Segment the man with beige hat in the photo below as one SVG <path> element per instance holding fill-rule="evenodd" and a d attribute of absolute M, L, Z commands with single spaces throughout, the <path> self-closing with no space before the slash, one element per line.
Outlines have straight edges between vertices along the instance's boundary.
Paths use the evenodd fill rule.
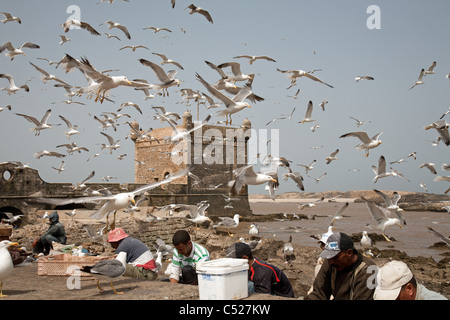
<path fill-rule="evenodd" d="M 374 300 L 448 300 L 447 298 L 440 294 L 425 288 L 422 284 L 418 284 L 412 272 L 404 262 L 394 260 L 387 263 L 378 270 L 377 277 L 377 285 L 374 294 Z"/>

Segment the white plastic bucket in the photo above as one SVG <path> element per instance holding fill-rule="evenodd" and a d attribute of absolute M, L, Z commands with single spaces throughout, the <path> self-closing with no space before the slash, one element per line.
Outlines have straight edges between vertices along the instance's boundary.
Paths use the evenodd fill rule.
<path fill-rule="evenodd" d="M 246 259 L 222 258 L 224 259 L 219 259 L 202 262 L 197 263 L 196 270 L 198 276 L 199 296 L 200 300 L 233 300 L 242 299 L 248 297 L 248 260 Z"/>

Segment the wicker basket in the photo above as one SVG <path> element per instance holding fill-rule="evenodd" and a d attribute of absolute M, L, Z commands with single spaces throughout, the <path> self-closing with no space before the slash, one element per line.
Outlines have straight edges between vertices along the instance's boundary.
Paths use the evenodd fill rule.
<path fill-rule="evenodd" d="M 75 267 L 91 266 L 102 260 L 111 259 L 111 257 L 105 256 L 86 256 L 82 257 L 78 256 L 74 256 L 70 254 L 58 254 L 39 258 L 38 265 L 38 275 L 66 276 L 70 276 L 75 274 L 77 268 Z M 87 273 L 80 272 L 80 276 L 85 277 L 91 275 Z"/>

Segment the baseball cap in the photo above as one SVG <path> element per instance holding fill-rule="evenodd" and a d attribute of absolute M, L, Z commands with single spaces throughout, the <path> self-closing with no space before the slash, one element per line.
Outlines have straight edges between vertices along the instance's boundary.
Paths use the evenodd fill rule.
<path fill-rule="evenodd" d="M 246 256 L 250 256 L 251 254 L 251 250 L 250 246 L 242 242 L 237 242 L 229 247 L 226 252 L 226 257 L 233 258 L 241 258 L 245 255 Z"/>
<path fill-rule="evenodd" d="M 125 231 L 121 228 L 118 228 L 114 229 L 109 232 L 107 241 L 110 242 L 116 242 L 121 240 L 129 236 L 129 235 L 125 233 Z"/>
<path fill-rule="evenodd" d="M 399 296 L 402 286 L 408 283 L 413 277 L 412 272 L 404 262 L 394 260 L 387 263 L 378 270 L 377 279 L 377 286 L 374 293 L 374 300 L 395 300 Z"/>
<path fill-rule="evenodd" d="M 349 249 L 354 249 L 354 244 L 350 237 L 344 233 L 338 232 L 340 233 L 334 233 L 328 237 L 326 241 L 325 248 L 319 256 L 326 259 L 330 259 L 337 255 L 341 251 L 345 251 Z"/>

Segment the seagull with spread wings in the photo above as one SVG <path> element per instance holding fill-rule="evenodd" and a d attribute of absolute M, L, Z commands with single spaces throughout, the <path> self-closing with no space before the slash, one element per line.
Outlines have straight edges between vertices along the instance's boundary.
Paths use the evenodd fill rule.
<path fill-rule="evenodd" d="M 246 107 L 252 108 L 247 102 L 244 102 L 245 98 L 251 93 L 251 89 L 247 86 L 243 87 L 232 99 L 228 97 L 208 83 L 198 74 L 196 74 L 197 79 L 201 82 L 210 93 L 218 99 L 225 104 L 226 108 L 225 110 L 219 112 L 219 115 L 226 116 L 226 125 L 233 123 L 231 118 L 232 114 L 236 113 L 242 110 Z M 227 121 L 229 117 L 229 122 Z"/>
<path fill-rule="evenodd" d="M 379 133 L 375 135 L 371 138 L 369 138 L 368 134 L 364 131 L 358 131 L 356 132 L 352 132 L 341 135 L 339 138 L 354 137 L 358 138 L 361 142 L 361 144 L 357 145 L 356 148 L 360 150 L 365 150 L 365 157 L 369 157 L 369 150 L 378 147 L 382 142 L 379 138 L 382 133 Z"/>
<path fill-rule="evenodd" d="M 64 134 L 69 140 L 72 135 L 79 134 L 80 132 L 78 129 L 78 125 L 72 125 L 72 124 L 68 119 L 61 115 L 58 116 L 67 124 L 68 129 Z"/>
<path fill-rule="evenodd" d="M 21 19 L 18 17 L 12 16 L 10 13 L 6 12 L 0 12 L 0 14 L 4 15 L 5 17 L 5 19 L 1 20 L 0 21 L 4 23 L 10 22 L 13 21 L 17 21 L 20 25 L 21 23 Z"/>
<path fill-rule="evenodd" d="M 388 211 L 389 209 L 389 213 L 394 213 L 396 214 L 398 219 L 405 225 L 406 225 L 406 221 L 403 216 L 402 212 L 404 211 L 403 209 L 399 207 L 398 202 L 401 198 L 401 196 L 398 192 L 394 191 L 393 193 L 393 197 L 391 198 L 385 193 L 379 190 L 375 189 L 374 190 L 375 192 L 382 197 L 385 203 L 385 207 Z"/>
<path fill-rule="evenodd" d="M 170 183 L 175 180 L 184 176 L 188 173 L 188 169 L 186 168 L 168 176 L 168 177 L 163 180 L 142 186 L 135 189 L 134 191 L 102 196 L 84 197 L 80 197 L 68 199 L 50 198 L 44 198 L 30 199 L 30 202 L 45 203 L 57 206 L 65 205 L 75 203 L 104 203 L 100 208 L 90 215 L 91 218 L 100 219 L 118 210 L 127 208 L 131 203 L 135 204 L 135 197 L 142 194 L 147 191 L 153 189 L 162 185 Z"/>
<path fill-rule="evenodd" d="M 99 100 L 102 104 L 106 95 L 110 90 L 122 86 L 127 86 L 140 88 L 149 86 L 148 83 L 143 83 L 129 80 L 124 76 L 109 76 L 95 69 L 86 58 L 82 58 L 81 61 L 74 58 L 67 54 L 65 56 L 58 65 L 65 69 L 66 73 L 70 71 L 75 67 L 84 75 L 88 82 L 88 87 L 83 91 L 96 95 L 95 103 Z"/>
<path fill-rule="evenodd" d="M 277 62 L 274 59 L 268 56 L 264 55 L 260 56 L 255 56 L 249 55 L 243 54 L 245 55 L 239 55 L 232 58 L 245 58 L 249 59 L 249 64 L 251 65 L 257 60 L 265 60 L 273 62 Z"/>
<path fill-rule="evenodd" d="M 270 182 L 278 183 L 278 181 L 273 178 L 270 174 L 266 173 L 256 173 L 253 168 L 253 165 L 247 165 L 247 166 L 237 169 L 236 174 L 236 179 L 229 182 L 229 184 L 231 187 L 230 194 L 234 196 L 239 194 L 243 186 L 248 185 L 259 185 Z"/>
<path fill-rule="evenodd" d="M 63 27 L 65 33 L 66 33 L 71 29 L 81 29 L 87 30 L 90 34 L 98 36 L 102 35 L 89 24 L 85 22 L 74 19 L 68 19 L 60 26 Z"/>
<path fill-rule="evenodd" d="M 41 79 L 44 84 L 48 81 L 53 80 L 58 82 L 64 86 L 69 87 L 71 86 L 54 75 L 50 74 L 46 71 L 36 65 L 31 62 L 29 62 L 36 70 L 43 74 L 43 75 L 41 78 Z"/>
<path fill-rule="evenodd" d="M 30 130 L 34 132 L 35 132 L 35 136 L 39 136 L 40 135 L 40 131 L 46 129 L 51 129 L 53 125 L 54 124 L 48 124 L 47 122 L 51 114 L 51 109 L 48 109 L 40 121 L 38 120 L 34 117 L 28 115 L 17 113 L 15 114 L 23 117 L 30 122 L 36 125 L 35 126 L 35 127 Z"/>
<path fill-rule="evenodd" d="M 143 30 L 147 30 L 149 29 L 154 31 L 154 33 L 156 33 L 162 31 L 172 32 L 171 30 L 165 27 L 157 27 L 151 26 L 149 27 L 143 28 Z"/>
<path fill-rule="evenodd" d="M 12 42 L 6 42 L 0 46 L 0 53 L 1 53 L 6 50 L 5 56 L 11 58 L 11 62 L 15 57 L 16 56 L 21 54 L 25 56 L 25 54 L 22 49 L 25 48 L 35 49 L 39 49 L 41 47 L 40 46 L 34 43 L 30 42 L 26 42 L 22 44 L 19 48 L 15 48 L 11 43 Z"/>
<path fill-rule="evenodd" d="M 440 137 L 440 138 L 444 143 L 445 145 L 449 146 L 450 144 L 450 137 L 449 130 L 450 124 L 445 121 L 445 119 L 443 119 L 434 122 L 424 127 L 425 130 L 434 129 L 439 133 Z"/>
<path fill-rule="evenodd" d="M 0 74 L 0 78 L 3 78 L 8 79 L 9 83 L 9 87 L 4 87 L 0 89 L 3 91 L 7 91 L 7 92 L 10 96 L 13 92 L 15 94 L 18 90 L 23 89 L 27 92 L 31 91 L 30 90 L 27 84 L 25 84 L 19 87 L 15 84 L 14 77 L 8 74 Z"/>
<path fill-rule="evenodd" d="M 371 215 L 371 216 L 377 223 L 376 227 L 381 230 L 382 234 L 386 241 L 391 242 L 391 240 L 385 235 L 385 231 L 387 227 L 392 227 L 390 226 L 398 225 L 402 229 L 402 224 L 398 218 L 388 218 L 388 210 L 384 208 L 379 206 L 373 202 L 368 200 L 363 197 L 360 197 L 365 201 Z"/>
<path fill-rule="evenodd" d="M 139 61 L 142 65 L 150 67 L 153 70 L 160 82 L 159 84 L 153 84 L 153 87 L 157 89 L 158 90 L 163 92 L 163 97 L 167 92 L 167 96 L 169 95 L 168 91 L 167 91 L 169 87 L 177 85 L 179 87 L 181 83 L 180 80 L 176 79 L 175 76 L 177 72 L 176 70 L 171 70 L 166 73 L 160 66 L 155 63 L 152 62 L 144 59 L 139 59 Z"/>
<path fill-rule="evenodd" d="M 195 4 L 190 4 L 186 9 L 189 8 L 190 10 L 189 14 L 193 15 L 191 14 L 197 13 L 203 15 L 209 22 L 213 23 L 213 20 L 209 12 L 200 7 L 193 5 Z"/>
<path fill-rule="evenodd" d="M 308 103 L 307 110 L 306 110 L 304 118 L 301 121 L 297 122 L 302 124 L 308 122 L 313 122 L 317 120 L 312 119 L 313 104 L 312 101 L 309 101 Z"/>
<path fill-rule="evenodd" d="M 423 77 L 425 73 L 425 69 L 421 69 L 420 73 L 418 78 L 414 84 L 409 90 L 410 90 L 417 86 L 418 85 L 424 84 L 423 79 Z"/>
<path fill-rule="evenodd" d="M 116 28 L 120 30 L 125 34 L 128 39 L 131 39 L 131 36 L 127 28 L 119 23 L 109 20 L 105 22 L 104 23 L 104 24 L 108 24 L 109 28 L 108 26 L 109 29 Z"/>
<path fill-rule="evenodd" d="M 385 156 L 381 155 L 378 161 L 378 167 L 372 166 L 374 165 L 371 166 L 375 174 L 373 181 L 375 184 L 378 180 L 378 179 L 390 176 L 396 177 L 397 176 L 409 181 L 404 175 L 397 170 L 395 170 L 391 167 L 392 172 L 391 170 L 390 172 L 386 171 L 386 163 Z"/>
<path fill-rule="evenodd" d="M 166 55 L 159 53 L 153 53 L 151 54 L 159 56 L 162 59 L 161 64 L 161 65 L 168 64 L 172 64 L 183 70 L 185 70 L 184 69 L 180 63 L 171 59 L 169 59 Z"/>
<path fill-rule="evenodd" d="M 227 77 L 228 80 L 233 82 L 242 81 L 252 80 L 254 78 L 254 74 L 246 74 L 242 73 L 240 65 L 240 63 L 236 62 L 226 62 L 216 66 L 221 69 L 223 68 L 230 67 L 231 67 L 232 75 Z"/>
<path fill-rule="evenodd" d="M 296 70 L 292 69 L 288 70 L 281 70 L 277 68 L 277 71 L 288 74 L 287 77 L 292 80 L 291 81 L 291 86 L 296 84 L 296 79 L 302 77 L 306 77 L 314 81 L 319 82 L 331 88 L 333 88 L 333 87 L 312 74 L 313 72 L 318 70 L 307 71 L 309 72 L 302 70 Z"/>

